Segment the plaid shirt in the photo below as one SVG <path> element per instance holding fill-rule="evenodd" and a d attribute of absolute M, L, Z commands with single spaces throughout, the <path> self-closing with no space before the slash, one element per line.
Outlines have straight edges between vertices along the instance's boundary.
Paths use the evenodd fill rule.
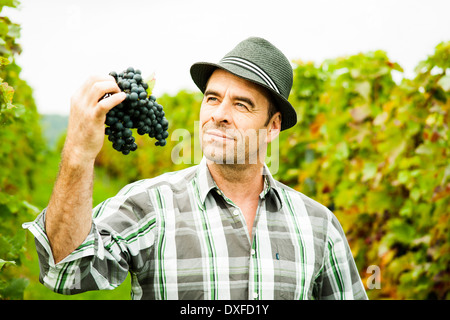
<path fill-rule="evenodd" d="M 126 186 L 114 197 L 99 204 L 93 211 L 93 222 L 90 234 L 78 248 L 59 263 L 55 265 L 44 227 L 45 209 L 34 222 L 24 224 L 35 236 L 41 271 L 40 280 L 46 287 L 63 294 L 72 294 L 90 290 L 113 289 L 122 283 L 130 271 L 132 284 L 131 298 L 137 299 L 363 299 L 367 297 L 344 233 L 335 216 L 325 207 L 302 194 L 274 180 L 266 166 L 264 171 L 266 186 L 259 196 L 259 202 L 251 239 L 242 212 L 216 185 L 203 158 L 199 165 L 176 172 L 168 173 L 152 179 L 141 180 Z"/>

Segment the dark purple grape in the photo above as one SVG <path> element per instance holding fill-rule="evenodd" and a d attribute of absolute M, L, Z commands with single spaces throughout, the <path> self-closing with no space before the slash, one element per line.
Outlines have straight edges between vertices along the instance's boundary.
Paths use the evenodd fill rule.
<path fill-rule="evenodd" d="M 126 97 L 124 101 L 110 110 L 105 119 L 105 134 L 112 143 L 114 149 L 126 155 L 138 148 L 134 138 L 132 128 L 137 129 L 137 133 L 141 135 L 148 134 L 150 138 L 156 137 L 155 145 L 160 146 L 164 146 L 168 137 L 168 123 L 162 106 L 156 102 L 156 97 L 147 93 L 148 85 L 144 81 L 140 70 L 130 67 L 119 74 L 113 71 L 109 73 L 115 80 L 121 91 L 126 92 Z M 109 96 L 109 94 L 105 94 L 105 98 Z"/>

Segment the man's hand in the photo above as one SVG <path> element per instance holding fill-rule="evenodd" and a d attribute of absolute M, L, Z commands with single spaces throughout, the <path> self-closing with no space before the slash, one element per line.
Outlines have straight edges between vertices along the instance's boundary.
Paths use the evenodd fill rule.
<path fill-rule="evenodd" d="M 94 162 L 103 145 L 106 113 L 125 99 L 126 94 L 120 91 L 113 77 L 109 76 L 95 76 L 89 78 L 74 95 L 71 100 L 71 107 L 68 130 L 61 161 L 60 169 L 46 213 L 46 230 L 52 250 L 55 263 L 60 261 L 80 245 L 89 233 L 92 222 L 92 197 Z M 109 98 L 101 99 L 107 93 L 112 94 Z"/>
<path fill-rule="evenodd" d="M 95 160 L 103 145 L 106 113 L 125 99 L 126 94 L 120 90 L 112 76 L 91 76 L 75 93 L 71 99 L 71 106 L 69 122 L 65 146 L 64 156 L 71 158 L 69 159 L 82 162 Z M 113 95 L 106 98 L 101 99 L 104 95 L 109 93 Z"/>

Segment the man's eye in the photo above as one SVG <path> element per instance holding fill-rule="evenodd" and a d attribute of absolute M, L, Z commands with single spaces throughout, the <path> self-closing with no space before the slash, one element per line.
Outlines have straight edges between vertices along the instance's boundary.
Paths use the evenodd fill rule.
<path fill-rule="evenodd" d="M 217 101 L 217 98 L 215 97 L 207 97 L 207 102 L 213 102 Z"/>
<path fill-rule="evenodd" d="M 236 104 L 239 108 L 248 109 L 247 106 L 241 103 L 238 103 Z"/>

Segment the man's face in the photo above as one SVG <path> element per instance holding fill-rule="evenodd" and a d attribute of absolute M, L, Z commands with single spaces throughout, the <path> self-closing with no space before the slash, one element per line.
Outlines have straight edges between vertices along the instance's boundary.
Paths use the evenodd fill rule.
<path fill-rule="evenodd" d="M 236 164 L 249 164 L 264 163 L 268 143 L 272 139 L 273 133 L 268 136 L 268 129 L 273 129 L 272 123 L 265 127 L 268 114 L 269 101 L 263 90 L 256 84 L 233 75 L 226 71 L 217 68 L 209 79 L 200 110 L 200 139 L 203 152 L 206 158 L 217 163 Z"/>

